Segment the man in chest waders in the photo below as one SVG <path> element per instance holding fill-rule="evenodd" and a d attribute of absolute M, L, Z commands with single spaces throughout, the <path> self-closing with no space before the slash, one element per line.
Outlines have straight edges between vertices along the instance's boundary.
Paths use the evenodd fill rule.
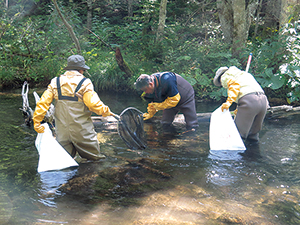
<path fill-rule="evenodd" d="M 195 99 L 194 90 L 192 86 L 183 78 L 179 75 L 172 72 L 160 72 L 151 75 L 143 74 L 136 80 L 135 85 L 136 89 L 144 92 L 144 98 L 150 102 L 148 105 L 147 110 L 148 112 L 143 114 L 145 120 L 151 119 L 158 110 L 163 110 L 163 114 L 161 122 L 164 129 L 167 130 L 171 125 L 176 115 L 180 111 L 184 116 L 187 130 L 195 130 L 198 126 L 198 121 L 196 113 Z"/>
<path fill-rule="evenodd" d="M 67 71 L 58 77 L 53 78 L 46 91 L 44 92 L 36 106 L 35 111 L 33 116 L 34 128 L 37 133 L 44 133 L 44 127 L 40 125 L 54 98 L 55 100 L 55 121 L 56 139 L 69 153 L 74 158 L 77 152 L 80 157 L 90 160 L 98 160 L 106 157 L 100 153 L 100 149 L 96 134 L 91 117 L 92 112 L 104 116 L 109 116 L 112 114 L 108 106 L 104 105 L 95 91 L 91 80 L 84 77 L 83 75 L 84 71 L 90 69 L 85 63 L 83 56 L 79 55 L 73 55 L 68 58 L 68 65 L 63 69 Z"/>

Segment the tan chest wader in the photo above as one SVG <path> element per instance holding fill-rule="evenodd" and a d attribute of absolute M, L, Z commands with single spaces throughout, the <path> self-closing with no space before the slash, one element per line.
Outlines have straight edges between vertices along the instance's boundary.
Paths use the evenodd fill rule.
<path fill-rule="evenodd" d="M 97 160 L 104 157 L 101 157 L 99 144 L 97 139 L 97 135 L 94 129 L 93 123 L 91 119 L 91 112 L 83 102 L 79 102 L 78 98 L 75 94 L 80 88 L 82 84 L 86 78 L 82 79 L 77 86 L 73 97 L 69 96 L 62 96 L 61 91 L 60 80 L 58 76 L 57 81 L 58 100 L 56 101 L 55 108 L 55 120 L 56 128 L 57 140 L 69 153 L 73 157 L 75 157 L 77 151 L 82 158 L 93 160 Z"/>

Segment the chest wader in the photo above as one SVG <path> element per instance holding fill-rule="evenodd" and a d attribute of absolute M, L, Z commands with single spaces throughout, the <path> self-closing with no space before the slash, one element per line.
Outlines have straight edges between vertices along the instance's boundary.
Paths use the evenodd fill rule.
<path fill-rule="evenodd" d="M 97 160 L 101 158 L 99 144 L 97 139 L 97 135 L 94 129 L 93 123 L 91 119 L 91 113 L 83 102 L 79 102 L 78 98 L 75 94 L 80 88 L 82 84 L 86 78 L 82 79 L 77 86 L 73 97 L 69 96 L 63 96 L 61 93 L 61 89 L 60 82 L 58 76 L 57 81 L 58 100 L 56 101 L 55 108 L 55 114 L 56 134 L 57 140 L 69 153 L 73 157 L 75 157 L 77 151 L 82 158 L 93 160 Z"/>
<path fill-rule="evenodd" d="M 259 132 L 262 128 L 263 123 L 269 104 L 266 95 L 262 92 L 254 92 L 244 96 L 239 99 L 237 108 L 238 110 L 235 118 L 235 122 L 241 136 L 245 140 L 247 139 L 251 141 L 259 141 Z"/>
<path fill-rule="evenodd" d="M 184 115 L 187 130 L 198 127 L 198 121 L 196 111 L 194 92 L 194 90 L 192 86 L 185 79 L 180 76 L 176 74 L 177 86 L 178 91 L 181 97 L 180 101 L 179 102 L 176 107 L 168 109 L 164 109 L 161 123 L 162 122 L 163 126 L 166 126 L 171 125 L 176 115 L 179 111 Z"/>

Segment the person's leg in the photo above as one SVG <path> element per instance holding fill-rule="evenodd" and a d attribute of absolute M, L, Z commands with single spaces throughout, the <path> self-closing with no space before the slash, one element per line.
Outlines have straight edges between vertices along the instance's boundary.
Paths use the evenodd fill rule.
<path fill-rule="evenodd" d="M 249 133 L 255 118 L 259 109 L 255 101 L 256 99 L 256 95 L 252 94 L 251 95 L 247 95 L 243 97 L 239 100 L 237 109 L 238 109 L 235 119 L 235 123 L 239 132 L 241 136 L 244 140 L 247 139 Z"/>
<path fill-rule="evenodd" d="M 179 110 L 175 107 L 176 108 L 167 109 L 163 110 L 162 120 L 161 121 L 163 132 L 168 133 L 176 133 L 176 131 L 172 123 L 173 122 L 175 117 Z"/>
<path fill-rule="evenodd" d="M 255 117 L 251 128 L 248 135 L 247 139 L 251 141 L 258 141 L 259 139 L 259 132 L 262 128 L 262 125 L 267 111 L 268 103 L 267 97 L 264 95 L 258 95 L 257 98 L 257 104 L 260 109 L 258 113 Z"/>
<path fill-rule="evenodd" d="M 75 131 L 72 135 L 72 142 L 78 153 L 82 158 L 85 158 L 89 160 L 97 160 L 105 158 L 105 156 L 101 154 L 100 153 L 100 148 L 99 143 L 97 139 L 97 133 L 93 130 L 95 129 L 90 130 L 86 129 L 85 131 L 83 130 L 76 132 Z"/>
<path fill-rule="evenodd" d="M 192 100 L 183 105 L 180 106 L 180 110 L 183 114 L 185 118 L 186 126 L 187 130 L 196 129 L 197 129 L 199 125 L 198 122 L 197 114 L 196 112 L 195 101 L 193 98 Z"/>
<path fill-rule="evenodd" d="M 58 121 L 56 123 L 56 139 L 61 146 L 73 157 L 75 157 L 76 153 L 76 150 L 70 139 L 68 128 L 67 130 L 66 127 Z"/>
<path fill-rule="evenodd" d="M 174 120 L 175 117 L 179 110 L 176 107 L 172 108 L 163 110 L 163 113 L 161 123 L 164 127 L 165 126 L 171 125 Z"/>

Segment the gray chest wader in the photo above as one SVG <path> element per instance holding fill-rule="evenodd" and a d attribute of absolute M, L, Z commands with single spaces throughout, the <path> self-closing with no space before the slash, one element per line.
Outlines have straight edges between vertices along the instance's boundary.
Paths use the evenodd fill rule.
<path fill-rule="evenodd" d="M 161 123 L 164 125 L 162 126 L 170 125 L 173 121 L 175 117 L 176 114 L 180 111 L 184 116 L 186 124 L 186 129 L 197 128 L 198 126 L 198 121 L 196 111 L 195 101 L 194 90 L 190 83 L 188 82 L 183 78 L 179 75 L 175 74 L 176 76 L 177 84 L 177 88 L 181 98 L 179 102 L 176 107 L 168 109 L 163 110 L 163 115 Z"/>
<path fill-rule="evenodd" d="M 99 142 L 98 144 L 97 135 L 94 129 L 93 123 L 91 119 L 91 113 L 88 109 L 83 102 L 79 102 L 78 98 L 75 94 L 80 88 L 82 84 L 86 78 L 82 79 L 77 86 L 73 97 L 69 96 L 62 96 L 61 91 L 60 80 L 58 76 L 57 81 L 58 100 L 56 101 L 55 108 L 55 120 L 56 128 L 57 140 L 69 153 L 74 158 L 77 152 L 83 158 L 94 160 L 99 159 L 100 151 Z"/>

